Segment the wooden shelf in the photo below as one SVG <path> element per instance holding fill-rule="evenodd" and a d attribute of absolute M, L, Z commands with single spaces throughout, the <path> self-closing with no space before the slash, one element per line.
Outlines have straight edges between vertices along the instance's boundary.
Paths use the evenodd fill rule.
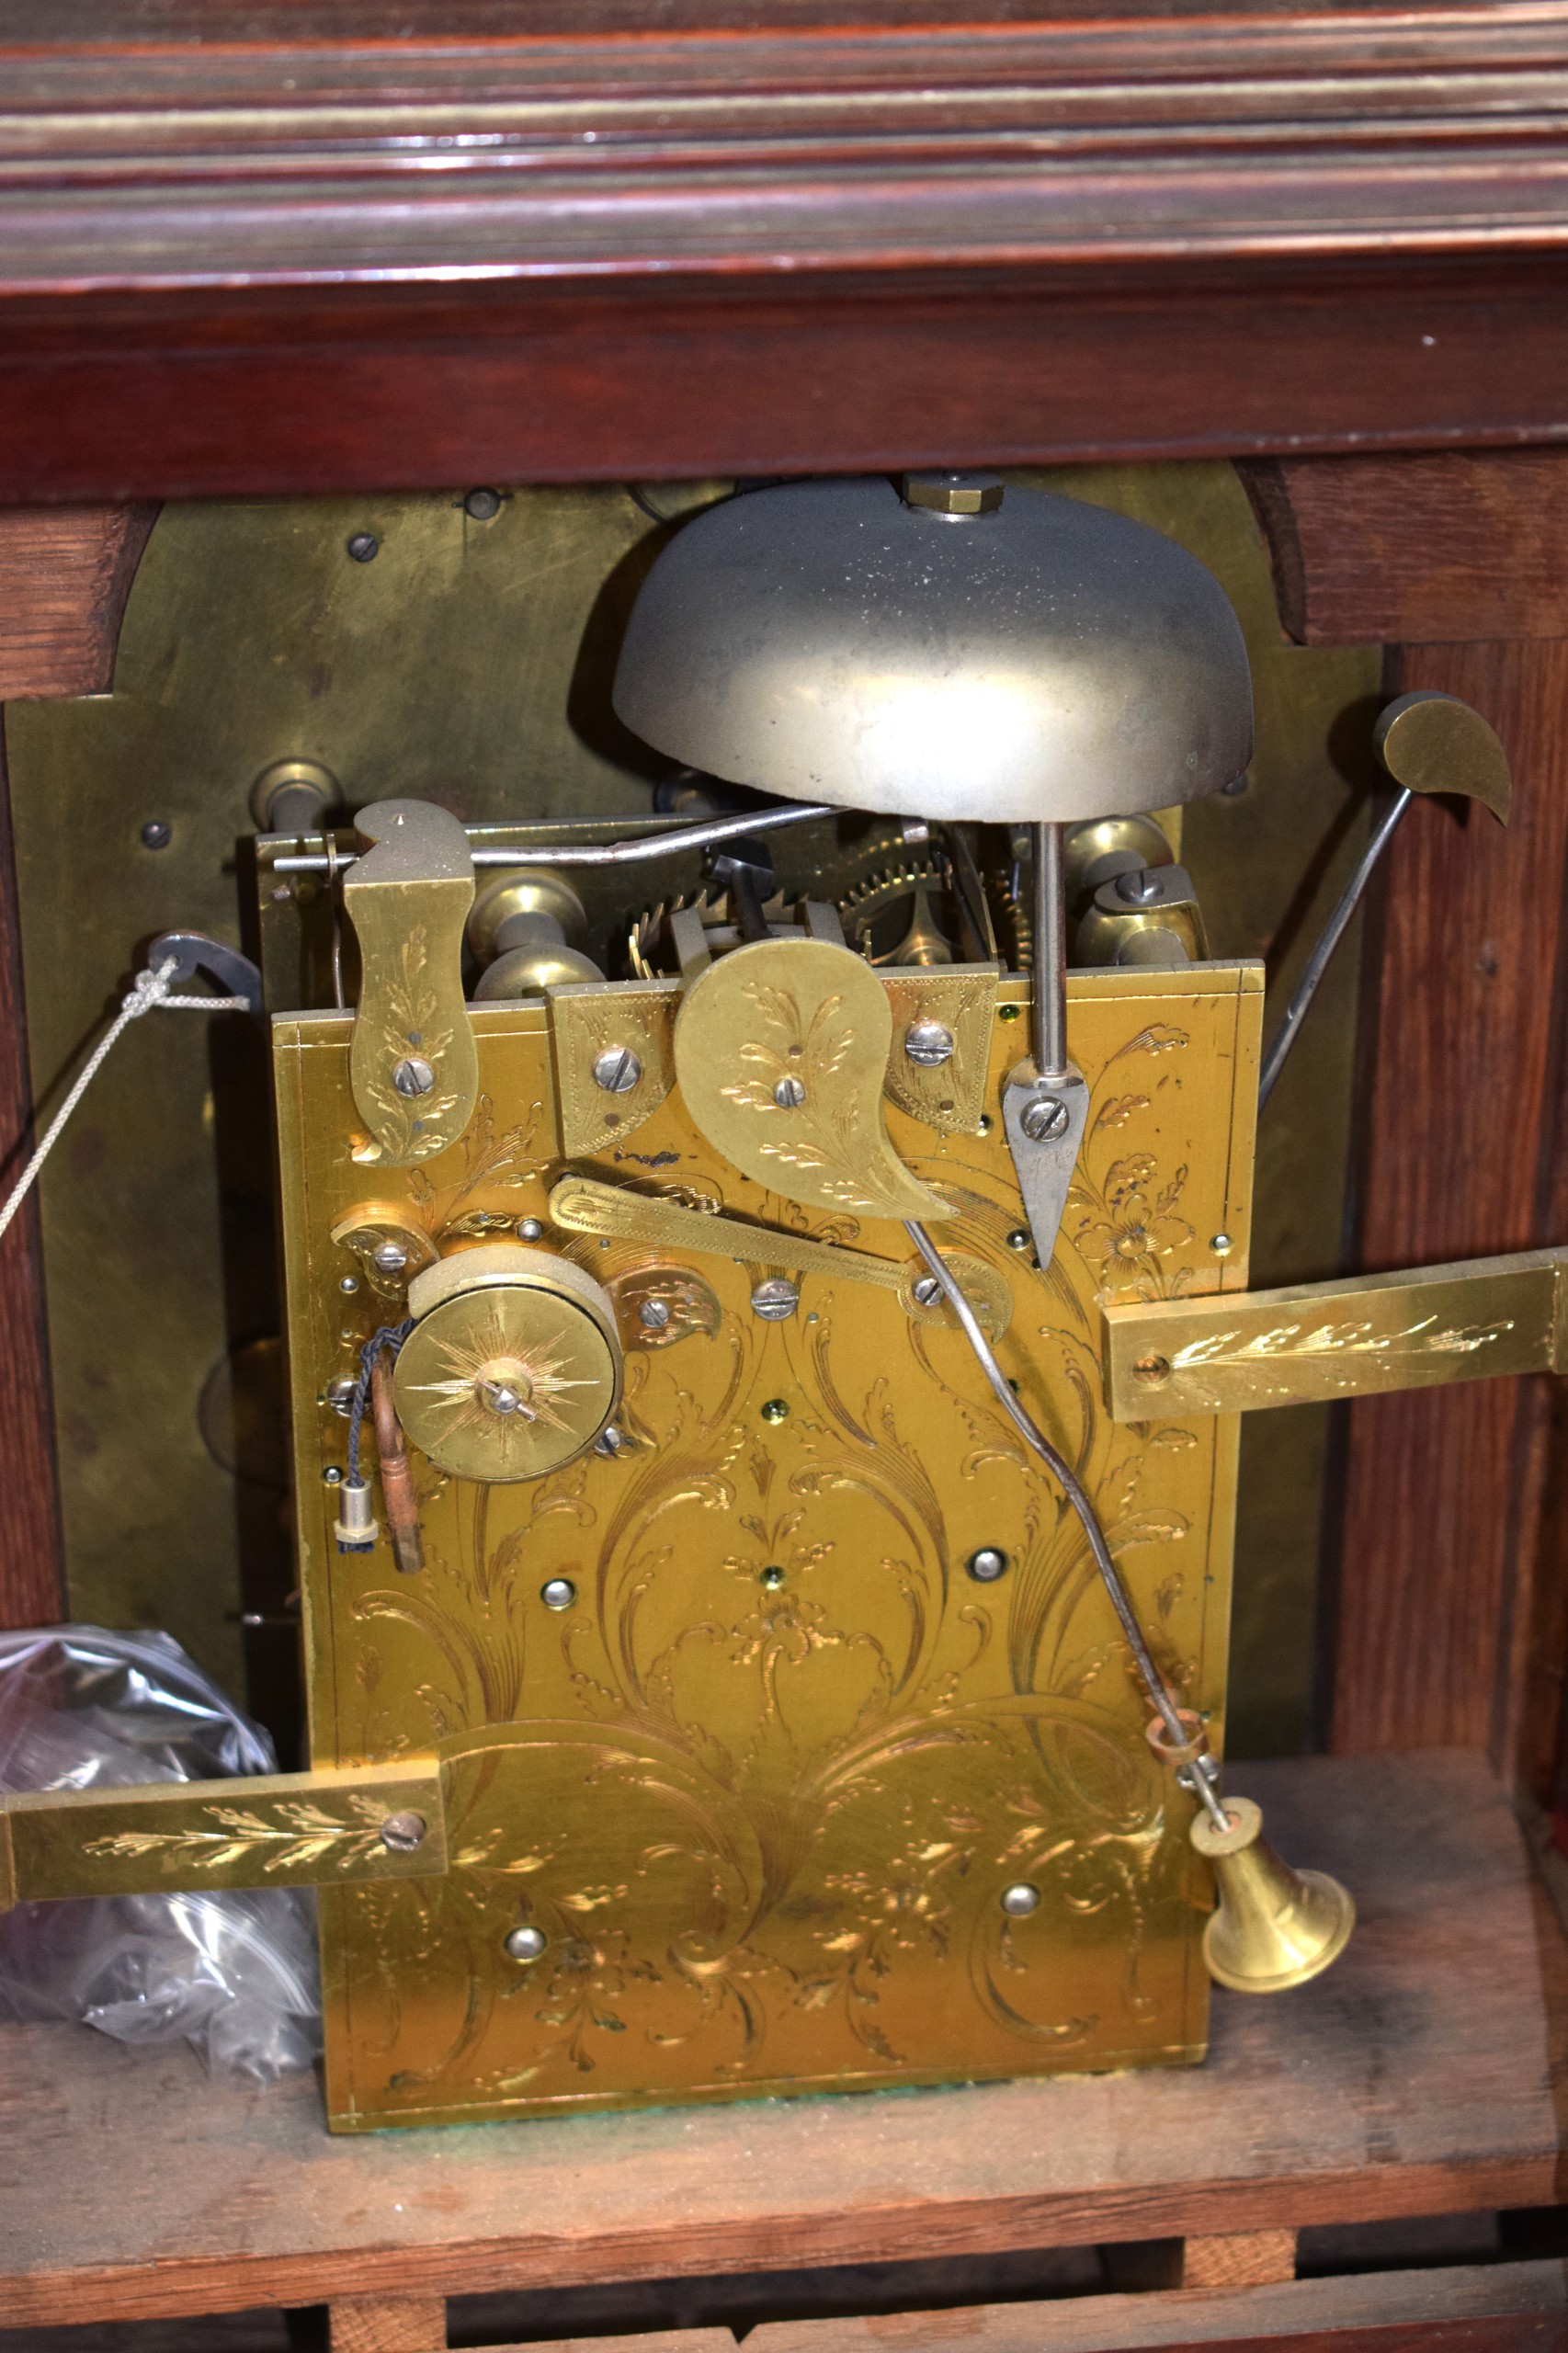
<path fill-rule="evenodd" d="M 1259 1797 L 1282 1853 L 1337 1872 L 1356 1892 L 1361 1921 L 1346 1958 L 1317 1984 L 1270 2001 L 1217 1995 L 1211 2058 L 1203 2068 L 970 2086 L 331 2139 L 312 2079 L 256 2092 L 207 2082 L 186 2051 L 130 2052 L 76 2029 L 0 2029 L 0 2310 L 10 2326 L 372 2300 L 431 2300 L 463 2292 L 1189 2236 L 1246 2241 L 1310 2225 L 1551 2202 L 1556 2197 L 1560 2152 L 1544 1982 L 1556 1961 L 1517 1824 L 1482 1758 L 1464 1751 L 1238 1768 L 1233 1785 Z"/>

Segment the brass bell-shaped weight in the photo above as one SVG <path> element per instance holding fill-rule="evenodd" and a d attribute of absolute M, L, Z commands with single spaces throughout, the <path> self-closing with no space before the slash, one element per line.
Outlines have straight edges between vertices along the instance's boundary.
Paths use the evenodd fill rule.
<path fill-rule="evenodd" d="M 1255 1802 L 1228 1795 L 1221 1801 L 1230 1826 L 1222 1831 L 1202 1812 L 1193 1821 L 1189 1834 L 1196 1850 L 1212 1865 L 1220 1902 L 1203 1934 L 1204 1961 L 1213 1980 L 1242 1994 L 1273 1994 L 1304 1984 L 1328 1968 L 1343 1951 L 1355 1927 L 1355 1904 L 1348 1892 L 1330 1875 L 1316 1871 L 1297 1872 L 1284 1864 L 1262 1836 L 1262 1813 Z"/>

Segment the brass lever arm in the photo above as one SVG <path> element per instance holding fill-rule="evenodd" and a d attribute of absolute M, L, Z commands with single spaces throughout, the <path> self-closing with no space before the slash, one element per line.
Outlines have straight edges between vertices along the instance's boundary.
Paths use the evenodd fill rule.
<path fill-rule="evenodd" d="M 722 1214 L 710 1214 L 669 1201 L 572 1176 L 558 1182 L 549 1197 L 549 1214 L 555 1224 L 569 1231 L 686 1251 L 724 1256 L 746 1265 L 781 1267 L 841 1277 L 896 1291 L 903 1288 L 912 1262 L 886 1260 L 843 1247 L 755 1226 Z"/>
<path fill-rule="evenodd" d="M 1568 1248 L 1556 1248 L 1320 1284 L 1102 1309 L 1105 1392 L 1113 1419 L 1125 1422 L 1262 1408 L 1505 1375 L 1568 1370 Z"/>
<path fill-rule="evenodd" d="M 0 1912 L 24 1901 L 232 1888 L 340 1884 L 441 1875 L 448 1866 L 440 1772 L 436 1762 L 392 1764 L 290 1775 L 15 1795 L 0 1800 Z"/>
<path fill-rule="evenodd" d="M 726 1256 L 744 1265 L 788 1268 L 858 1281 L 897 1293 L 906 1313 L 918 1322 L 946 1324 L 949 1312 L 941 1298 L 926 1298 L 915 1291 L 926 1272 L 922 1259 L 892 1260 L 772 1230 L 577 1176 L 560 1179 L 549 1198 L 549 1211 L 553 1223 L 568 1231 L 639 1243 L 680 1253 L 695 1252 Z M 985 1330 L 997 1338 L 1006 1332 L 1012 1313 L 1011 1291 L 1006 1279 L 982 1258 L 968 1253 L 949 1253 L 947 1261 Z"/>

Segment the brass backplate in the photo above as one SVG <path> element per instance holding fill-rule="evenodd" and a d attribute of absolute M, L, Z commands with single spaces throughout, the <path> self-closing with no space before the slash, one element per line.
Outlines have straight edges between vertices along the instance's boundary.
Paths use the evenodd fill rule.
<path fill-rule="evenodd" d="M 399 1576 L 388 1550 L 339 1555 L 330 1533 L 345 1427 L 326 1399 L 387 1306 L 339 1284 L 358 1262 L 330 1237 L 361 1196 L 345 1016 L 315 1012 L 274 1022 L 299 1518 L 313 1752 L 318 1766 L 438 1755 L 451 1866 L 443 1879 L 323 1891 L 328 2107 L 335 2129 L 1193 2061 L 1206 2047 L 1208 1984 L 1199 1950 L 1208 1890 L 1187 1837 L 1191 1805 L 1157 1767 L 1143 1735 L 1148 1709 L 1074 1521 L 994 1405 L 959 1332 L 912 1321 L 895 1293 L 802 1270 L 798 1313 L 768 1323 L 751 1310 L 756 1267 L 546 1227 L 546 1237 L 622 1302 L 695 1279 L 711 1306 L 657 1348 L 629 1344 L 619 1443 L 535 1483 L 489 1487 L 448 1477 L 415 1456 L 426 1567 Z M 1069 1043 L 1093 1090 L 1085 1151 L 1054 1262 L 1034 1267 L 995 1102 L 1027 1031 L 1026 983 L 1004 981 L 993 1022 L 984 1132 L 944 1135 L 890 1108 L 889 1137 L 916 1176 L 957 1204 L 942 1240 L 985 1261 L 1014 1295 L 1001 1363 L 1089 1485 L 1162 1665 L 1221 1744 L 1238 1435 L 1223 1415 L 1119 1427 L 1101 1402 L 1098 1304 L 1245 1287 L 1261 990 L 1256 966 L 1073 975 Z M 481 1108 L 463 1141 L 422 1167 L 377 1172 L 378 1195 L 440 1247 L 548 1213 L 551 1187 L 573 1173 L 896 1258 L 910 1255 L 899 1224 L 798 1209 L 716 1161 L 674 1089 L 623 1146 L 570 1163 L 562 1151 L 544 1009 L 477 1006 Z M 1006 1574 L 983 1583 L 966 1566 L 983 1546 L 1006 1553 Z M 1040 1895 L 1028 1917 L 1003 1911 L 1002 1891 L 1023 1882 Z M 537 1959 L 507 1952 L 517 1927 L 542 1932 Z"/>

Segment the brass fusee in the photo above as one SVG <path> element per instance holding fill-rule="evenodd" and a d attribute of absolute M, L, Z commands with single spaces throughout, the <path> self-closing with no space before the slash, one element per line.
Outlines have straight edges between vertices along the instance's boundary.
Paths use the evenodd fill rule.
<path fill-rule="evenodd" d="M 1194 1818 L 1189 1834 L 1193 1846 L 1212 1866 L 1220 1902 L 1202 1938 L 1205 1962 L 1213 1980 L 1233 1991 L 1256 1994 L 1278 1993 L 1306 1983 L 1328 1968 L 1342 1953 L 1355 1927 L 1355 1904 L 1347 1891 L 1328 1874 L 1311 1870 L 1298 1873 L 1284 1864 L 1262 1836 L 1262 1812 L 1251 1799 L 1227 1796 L 1222 1802 L 1231 1827 L 1222 1833 L 1202 1813 Z"/>

